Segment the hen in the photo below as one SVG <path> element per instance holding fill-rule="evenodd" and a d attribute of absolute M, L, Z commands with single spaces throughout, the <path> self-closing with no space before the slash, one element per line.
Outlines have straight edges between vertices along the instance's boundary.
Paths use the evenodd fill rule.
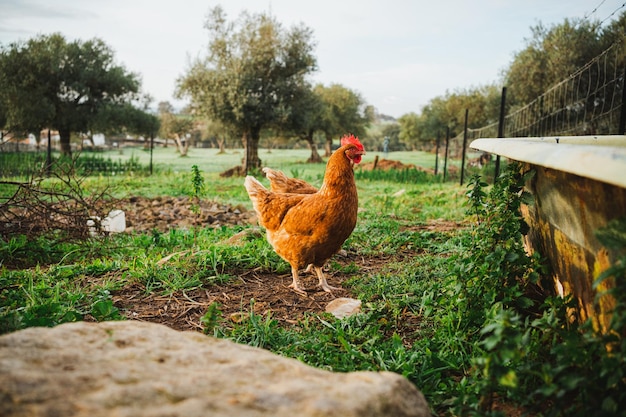
<path fill-rule="evenodd" d="M 247 176 L 244 185 L 252 202 L 260 223 L 266 230 L 268 242 L 272 245 L 276 253 L 290 264 L 293 278 L 291 288 L 298 293 L 307 295 L 299 282 L 299 270 L 312 264 L 323 290 L 329 292 L 336 288 L 329 286 L 322 269 L 327 260 L 337 252 L 354 229 L 357 220 L 358 198 L 353 169 L 353 164 L 358 164 L 365 152 L 360 140 L 352 135 L 346 135 L 341 140 L 341 147 L 332 154 L 328 161 L 322 185 L 319 190 L 314 191 L 314 187 L 296 182 L 281 189 L 280 181 L 272 181 L 272 191 L 268 190 L 252 176 Z M 293 184 L 299 184 L 301 191 L 294 192 Z M 291 182 L 284 174 L 279 174 Z"/>

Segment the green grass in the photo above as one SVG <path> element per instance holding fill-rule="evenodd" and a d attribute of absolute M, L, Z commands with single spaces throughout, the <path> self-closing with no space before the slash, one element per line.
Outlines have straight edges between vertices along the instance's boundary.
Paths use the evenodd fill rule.
<path fill-rule="evenodd" d="M 443 415 L 500 415 L 494 404 L 538 416 L 581 415 L 623 415 L 625 384 L 624 283 L 616 293 L 619 309 L 613 333 L 603 336 L 568 321 L 569 300 L 539 296 L 540 259 L 527 257 L 523 249 L 518 208 L 523 197 L 519 178 L 511 171 L 495 186 L 488 186 L 474 176 L 466 187 L 430 176 L 405 177 L 397 173 L 357 178 L 360 211 L 357 227 L 343 247 L 360 258 L 378 260 L 379 266 L 373 270 L 331 260 L 331 268 L 350 275 L 344 285 L 363 302 L 363 313 L 340 321 L 327 314 L 308 316 L 292 326 L 280 325 L 271 313 L 255 314 L 253 300 L 242 300 L 243 320 L 235 323 L 222 317 L 218 305 L 210 305 L 201 320 L 205 333 L 270 350 L 320 368 L 336 371 L 387 370 L 406 376 L 423 391 L 434 412 Z M 114 236 L 82 242 L 69 242 L 46 236 L 32 241 L 17 236 L 0 243 L 0 258 L 35 266 L 18 270 L 0 264 L 0 334 L 31 326 L 51 326 L 88 317 L 99 321 L 123 319 L 110 292 L 136 283 L 150 294 L 170 294 L 229 282 L 242 272 L 257 268 L 264 272 L 289 274 L 289 266 L 275 254 L 262 235 L 251 235 L 236 247 L 223 243 L 245 228 L 224 227 Z M 221 178 L 219 173 L 240 163 L 240 151 L 218 155 L 216 150 L 194 149 L 183 159 L 170 148 L 156 150 L 154 176 L 88 177 L 83 184 L 89 190 L 109 184 L 116 196 L 194 195 L 252 209 L 241 178 Z M 309 151 L 260 151 L 264 164 L 319 184 L 324 172 L 324 164 L 304 164 Z M 427 162 L 433 155 L 418 153 L 392 153 L 387 157 L 407 163 Z M 147 151 L 125 149 L 119 157 L 147 162 Z M 432 229 L 431 224 L 462 223 L 465 227 Z M 185 253 L 159 265 L 161 258 L 180 251 Z M 616 276 L 624 276 L 624 262 L 613 269 Z"/>

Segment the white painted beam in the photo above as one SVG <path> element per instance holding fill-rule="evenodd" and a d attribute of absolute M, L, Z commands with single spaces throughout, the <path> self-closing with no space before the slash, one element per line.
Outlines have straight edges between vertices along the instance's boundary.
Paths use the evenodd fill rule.
<path fill-rule="evenodd" d="M 613 136 L 579 136 L 557 137 L 503 138 L 484 138 L 474 140 L 469 146 L 474 149 L 502 156 L 514 160 L 542 166 L 573 174 L 626 188 L 626 136 L 620 135 Z"/>

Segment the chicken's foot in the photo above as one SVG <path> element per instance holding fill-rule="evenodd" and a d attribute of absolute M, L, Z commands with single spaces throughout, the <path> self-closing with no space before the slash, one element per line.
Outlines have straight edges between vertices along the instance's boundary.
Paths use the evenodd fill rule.
<path fill-rule="evenodd" d="M 319 283 L 318 286 L 319 286 L 325 291 L 330 293 L 334 290 L 340 290 L 341 288 L 331 286 L 328 284 L 323 272 L 322 267 L 320 267 L 314 266 L 315 270 L 316 273 L 319 279 Z"/>
<path fill-rule="evenodd" d="M 292 273 L 293 279 L 292 283 L 287 287 L 291 288 L 297 293 L 301 295 L 306 297 L 307 295 L 306 291 L 300 286 L 298 279 L 298 271 L 297 269 L 292 267 Z"/>

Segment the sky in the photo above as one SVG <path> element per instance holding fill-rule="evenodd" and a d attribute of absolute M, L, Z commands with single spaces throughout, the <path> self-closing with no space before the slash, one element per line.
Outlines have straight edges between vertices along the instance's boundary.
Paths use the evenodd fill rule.
<path fill-rule="evenodd" d="M 192 60 L 205 56 L 209 39 L 204 25 L 210 8 L 220 4 L 230 20 L 236 20 L 242 11 L 271 13 L 286 29 L 301 23 L 312 29 L 318 69 L 311 77 L 312 82 L 327 85 L 338 83 L 360 94 L 368 105 L 373 105 L 379 113 L 395 117 L 411 112 L 417 113 L 434 98 L 452 92 L 500 82 L 503 71 L 532 36 L 531 28 L 540 23 L 548 27 L 568 19 L 586 19 L 610 22 L 612 13 L 616 16 L 624 10 L 624 0 L 317 0 L 311 1 L 279 0 L 0 0 L 0 45 L 23 41 L 38 35 L 59 32 L 69 41 L 100 38 L 113 50 L 116 63 L 141 76 L 143 91 L 154 99 L 153 105 L 166 100 L 180 109 L 187 101 L 174 98 L 176 80 L 185 74 Z"/>

